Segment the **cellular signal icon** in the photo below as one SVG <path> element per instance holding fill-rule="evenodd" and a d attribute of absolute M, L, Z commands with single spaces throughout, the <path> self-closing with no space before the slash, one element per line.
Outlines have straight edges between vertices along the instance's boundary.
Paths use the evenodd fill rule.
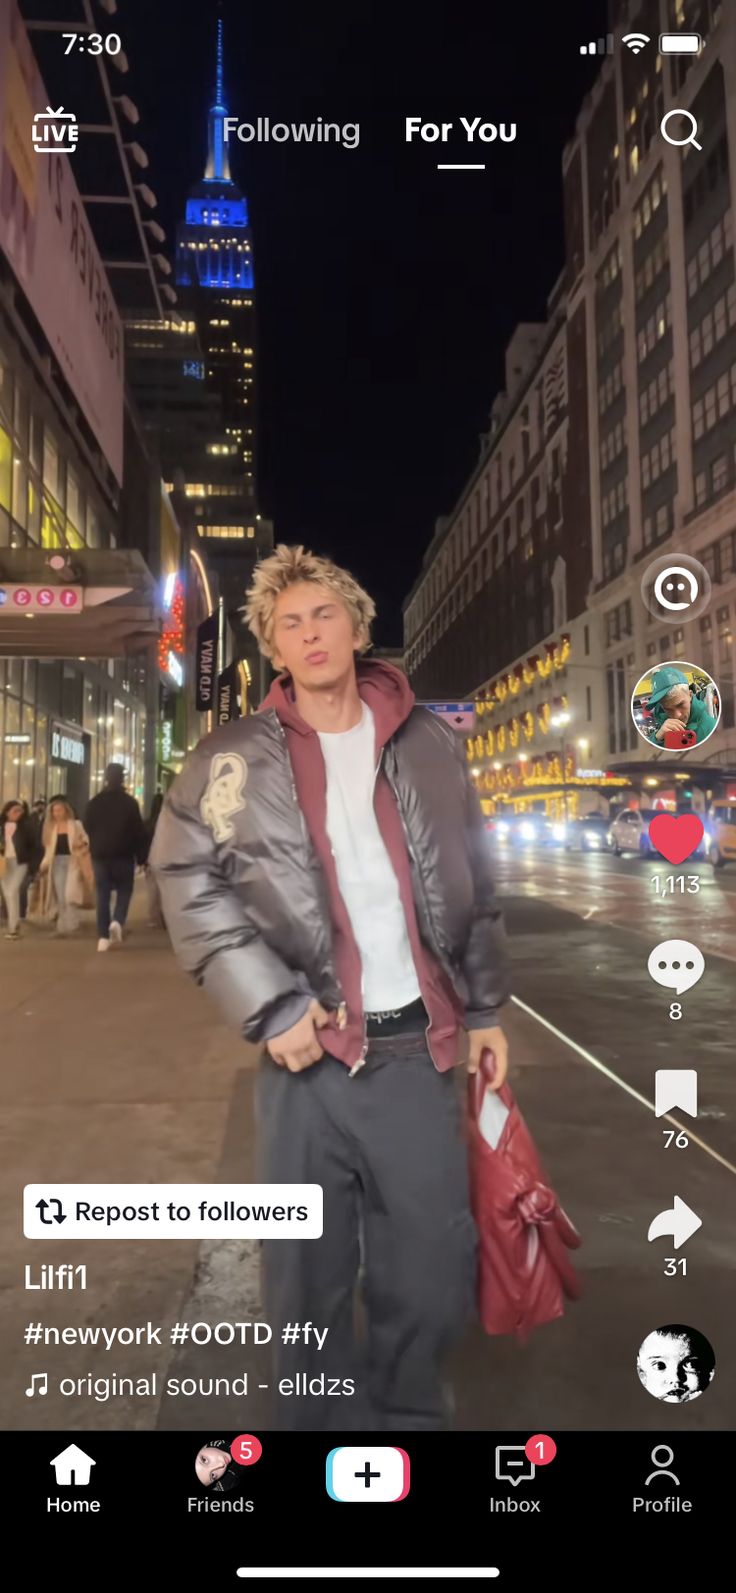
<path fill-rule="evenodd" d="M 608 34 L 605 39 L 602 38 L 580 46 L 578 51 L 582 55 L 612 55 L 614 52 L 614 39 L 612 34 Z"/>
<path fill-rule="evenodd" d="M 630 33 L 622 37 L 622 43 L 628 47 L 634 54 L 638 54 L 650 41 L 650 37 L 641 33 Z"/>

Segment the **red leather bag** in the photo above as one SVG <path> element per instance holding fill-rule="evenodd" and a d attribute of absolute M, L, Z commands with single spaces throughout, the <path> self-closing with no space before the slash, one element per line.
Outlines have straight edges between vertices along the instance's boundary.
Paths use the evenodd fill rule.
<path fill-rule="evenodd" d="M 479 1316 L 484 1330 L 491 1335 L 514 1335 L 523 1343 L 535 1328 L 563 1315 L 565 1298 L 578 1299 L 583 1290 L 567 1252 L 581 1245 L 581 1237 L 563 1210 L 541 1164 L 531 1136 L 507 1084 L 494 1094 L 507 1113 L 495 1150 L 481 1131 L 480 1121 L 487 1085 L 493 1076 L 493 1053 L 484 1052 L 480 1070 L 468 1079 L 468 1130 L 471 1204 L 479 1235 L 477 1294 Z"/>

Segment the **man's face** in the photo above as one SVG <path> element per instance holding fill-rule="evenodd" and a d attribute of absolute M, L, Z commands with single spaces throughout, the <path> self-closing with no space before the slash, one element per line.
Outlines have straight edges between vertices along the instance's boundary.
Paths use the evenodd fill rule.
<path fill-rule="evenodd" d="M 275 604 L 273 640 L 275 667 L 289 672 L 296 685 L 308 690 L 327 690 L 344 680 L 353 668 L 354 655 L 362 639 L 354 632 L 351 616 L 344 602 L 325 586 L 310 582 L 297 582 L 287 587 L 278 597 Z"/>
<path fill-rule="evenodd" d="M 199 1480 L 206 1486 L 210 1486 L 220 1478 L 226 1470 L 230 1459 L 229 1454 L 211 1446 L 204 1446 L 199 1452 L 195 1463 L 195 1467 Z"/>
<path fill-rule="evenodd" d="M 680 694 L 673 705 L 671 712 L 671 716 L 686 725 L 690 716 L 691 706 L 691 700 L 689 692 Z"/>
<path fill-rule="evenodd" d="M 666 1403 L 684 1403 L 698 1397 L 707 1387 L 713 1376 L 713 1370 L 703 1362 L 693 1350 L 688 1335 L 672 1336 L 653 1331 L 644 1341 L 639 1351 L 637 1369 L 641 1382 L 650 1394 Z"/>

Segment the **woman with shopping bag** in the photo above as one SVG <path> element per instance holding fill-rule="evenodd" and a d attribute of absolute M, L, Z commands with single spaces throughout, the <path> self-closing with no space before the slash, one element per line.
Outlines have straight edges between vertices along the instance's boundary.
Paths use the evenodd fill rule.
<path fill-rule="evenodd" d="M 44 857 L 40 867 L 41 883 L 41 897 L 39 908 L 42 917 L 56 917 L 56 933 L 61 936 L 73 933 L 79 926 L 78 909 L 94 906 L 94 879 L 88 839 L 82 825 L 75 817 L 72 808 L 64 799 L 58 798 L 51 801 L 43 830 Z"/>
<path fill-rule="evenodd" d="M 471 1205 L 478 1232 L 477 1304 L 481 1324 L 489 1335 L 514 1335 L 523 1343 L 535 1328 L 564 1314 L 565 1298 L 578 1299 L 583 1290 L 567 1253 L 581 1244 L 581 1237 L 563 1210 L 543 1168 L 530 1133 L 507 1083 L 495 1090 L 493 1053 L 484 1049 L 479 1069 L 468 1078 L 468 1129 Z"/>

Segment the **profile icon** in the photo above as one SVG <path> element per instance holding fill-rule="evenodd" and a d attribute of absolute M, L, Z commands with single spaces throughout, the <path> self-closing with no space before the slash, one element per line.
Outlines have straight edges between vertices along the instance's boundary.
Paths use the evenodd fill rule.
<path fill-rule="evenodd" d="M 683 1324 L 669 1324 L 658 1328 L 649 1333 L 640 1346 L 637 1356 L 637 1372 L 643 1387 L 654 1397 L 665 1403 L 682 1404 L 695 1400 L 708 1388 L 715 1374 L 715 1355 L 708 1339 L 697 1330 Z"/>
<path fill-rule="evenodd" d="M 661 1444 L 654 1447 L 651 1452 L 651 1461 L 655 1469 L 645 1478 L 645 1487 L 666 1478 L 679 1488 L 679 1479 L 675 1473 L 668 1469 L 674 1459 L 674 1452 L 669 1445 Z"/>
<path fill-rule="evenodd" d="M 204 1443 L 198 1451 L 195 1462 L 195 1470 L 200 1483 L 214 1493 L 228 1493 L 237 1487 L 240 1480 L 240 1475 L 232 1460 L 229 1447 L 225 1440 L 217 1438 Z"/>
<path fill-rule="evenodd" d="M 708 672 L 698 666 L 679 661 L 662 663 L 639 679 L 633 690 L 631 702 L 632 718 L 638 733 L 643 739 L 658 750 L 683 752 L 708 740 L 718 726 L 721 712 L 721 700 L 717 685 Z"/>

